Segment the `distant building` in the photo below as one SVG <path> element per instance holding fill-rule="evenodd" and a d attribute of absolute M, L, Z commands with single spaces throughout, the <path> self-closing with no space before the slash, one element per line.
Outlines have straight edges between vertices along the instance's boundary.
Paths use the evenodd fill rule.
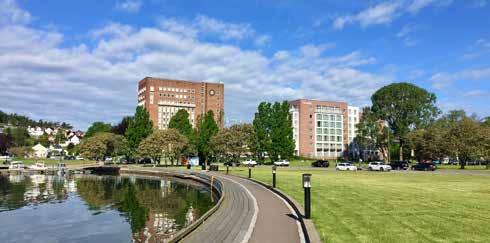
<path fill-rule="evenodd" d="M 293 135 L 295 142 L 295 151 L 296 155 L 314 158 L 335 159 L 341 157 L 347 157 L 350 145 L 357 134 L 357 130 L 355 126 L 359 121 L 360 117 L 359 108 L 351 106 L 344 102 L 317 101 L 315 100 L 299 99 L 290 102 L 293 126 Z"/>
<path fill-rule="evenodd" d="M 138 105 L 146 108 L 149 113 L 154 126 L 159 129 L 166 129 L 171 118 L 179 109 L 185 109 L 190 115 L 189 119 L 192 125 L 197 126 L 198 118 L 203 116 L 207 111 L 212 110 L 218 125 L 222 127 L 224 122 L 223 112 L 224 108 L 224 85 L 220 83 L 197 82 L 146 77 L 139 82 L 138 89 Z"/>
<path fill-rule="evenodd" d="M 32 147 L 32 151 L 31 156 L 37 158 L 47 158 L 49 151 L 50 150 L 39 143 Z"/>

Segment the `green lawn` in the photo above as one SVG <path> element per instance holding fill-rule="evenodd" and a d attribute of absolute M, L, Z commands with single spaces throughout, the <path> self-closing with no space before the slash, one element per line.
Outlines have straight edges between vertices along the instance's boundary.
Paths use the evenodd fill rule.
<path fill-rule="evenodd" d="M 490 176 L 463 175 L 449 174 L 434 174 L 429 172 L 413 173 L 346 172 L 314 170 L 306 172 L 313 174 L 312 181 L 312 217 L 320 236 L 324 242 L 481 242 L 487 242 L 490 238 Z M 303 204 L 303 189 L 301 183 L 301 175 L 307 171 L 290 170 L 284 170 L 280 168 L 277 175 L 277 187 Z M 271 167 L 253 168 L 252 177 L 266 183 L 271 184 Z M 230 173 L 238 175 L 247 176 L 248 172 L 246 168 L 233 168 Z"/>

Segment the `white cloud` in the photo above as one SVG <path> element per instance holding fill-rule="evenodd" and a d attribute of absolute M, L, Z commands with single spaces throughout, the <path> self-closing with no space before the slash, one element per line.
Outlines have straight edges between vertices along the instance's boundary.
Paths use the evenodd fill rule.
<path fill-rule="evenodd" d="M 259 101 L 304 98 L 347 101 L 355 105 L 368 105 L 370 94 L 393 78 L 376 72 L 372 73 L 361 70 L 363 66 L 375 63 L 376 59 L 357 51 L 338 56 L 328 55 L 324 52 L 333 44 L 307 45 L 297 49 L 280 51 L 269 57 L 256 50 L 245 50 L 233 44 L 213 43 L 200 39 L 201 31 L 191 32 L 195 24 L 173 20 L 162 27 L 139 28 L 117 23 L 111 23 L 89 32 L 96 46 L 82 44 L 68 47 L 63 43 L 63 35 L 54 31 L 43 31 L 26 25 L 0 26 L 0 34 L 5 37 L 0 44 L 0 102 L 4 111 L 30 114 L 35 118 L 67 121 L 82 129 L 94 121 L 117 122 L 122 116 L 132 114 L 136 104 L 137 82 L 146 76 L 151 76 L 195 80 L 222 81 L 225 85 L 225 109 L 227 120 L 250 121 Z M 248 35 L 232 29 L 238 26 L 222 22 L 217 26 L 232 38 Z M 255 32 L 251 39 L 261 35 Z"/>
<path fill-rule="evenodd" d="M 440 72 L 433 75 L 430 79 L 434 88 L 441 90 L 451 86 L 454 82 L 459 81 L 467 82 L 468 81 L 473 81 L 490 80 L 490 68 L 482 68 L 478 69 L 467 69 L 452 73 Z"/>
<path fill-rule="evenodd" d="M 464 54 L 462 58 L 467 60 L 472 59 L 478 58 L 484 56 L 490 55 L 490 41 L 483 38 L 477 40 L 474 44 L 469 47 L 467 52 Z"/>
<path fill-rule="evenodd" d="M 130 13 L 138 13 L 142 5 L 142 0 L 121 0 L 117 2 L 115 8 L 118 10 Z"/>
<path fill-rule="evenodd" d="M 30 14 L 30 13 L 19 8 L 18 4 L 13 0 L 1 0 L 0 3 L 0 25 L 5 24 L 24 24 L 30 22 L 32 18 Z"/>
<path fill-rule="evenodd" d="M 343 29 L 346 25 L 358 23 L 361 27 L 366 27 L 374 25 L 389 24 L 393 22 L 394 20 L 407 13 L 417 14 L 422 9 L 431 6 L 437 6 L 441 7 L 450 5 L 453 1 L 449 0 L 415 0 L 411 1 L 395 0 L 390 1 L 385 1 L 369 7 L 356 14 L 339 16 L 333 20 L 333 29 Z"/>

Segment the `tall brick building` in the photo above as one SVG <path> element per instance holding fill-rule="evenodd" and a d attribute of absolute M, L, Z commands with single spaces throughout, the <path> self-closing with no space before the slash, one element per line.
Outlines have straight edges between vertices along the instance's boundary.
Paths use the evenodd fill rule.
<path fill-rule="evenodd" d="M 359 121 L 360 117 L 359 108 L 350 106 L 344 102 L 335 102 L 300 99 L 298 100 L 290 101 L 291 111 L 293 123 L 293 136 L 295 140 L 295 151 L 296 155 L 315 158 L 322 158 L 329 159 L 347 156 L 354 138 L 357 134 L 357 128 L 354 127 Z"/>
<path fill-rule="evenodd" d="M 171 118 L 179 109 L 186 109 L 190 116 L 190 121 L 193 126 L 197 125 L 198 118 L 203 116 L 207 111 L 212 110 L 215 115 L 215 119 L 219 126 L 223 127 L 224 93 L 224 85 L 220 83 L 197 82 L 189 81 L 165 79 L 150 77 L 146 77 L 138 83 L 138 105 L 143 106 L 147 109 L 154 126 L 160 129 L 166 129 Z"/>

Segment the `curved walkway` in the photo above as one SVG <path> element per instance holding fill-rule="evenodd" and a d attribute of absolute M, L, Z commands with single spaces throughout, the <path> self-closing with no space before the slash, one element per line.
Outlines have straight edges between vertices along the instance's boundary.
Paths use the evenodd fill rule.
<path fill-rule="evenodd" d="M 295 243 L 302 242 L 296 217 L 293 212 L 282 199 L 267 189 L 260 185 L 251 181 L 242 178 L 215 173 L 209 173 L 220 178 L 225 185 L 225 192 L 226 196 L 220 208 L 200 226 L 186 237 L 182 242 L 194 242 L 198 243 L 207 242 L 220 242 L 279 243 Z"/>

